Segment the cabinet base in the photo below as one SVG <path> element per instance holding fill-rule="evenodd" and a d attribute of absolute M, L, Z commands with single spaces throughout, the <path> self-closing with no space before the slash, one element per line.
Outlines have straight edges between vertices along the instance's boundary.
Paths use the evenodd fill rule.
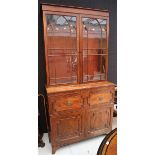
<path fill-rule="evenodd" d="M 58 144 L 52 145 L 51 143 L 52 150 L 52 154 L 55 154 L 58 149 L 64 146 L 76 143 L 86 140 L 97 137 L 102 135 L 106 135 L 112 131 L 112 129 L 108 129 L 108 130 L 101 134 L 95 135 L 94 137 L 94 135 L 87 137 L 85 137 L 81 139 L 74 142 L 69 143 L 60 145 Z"/>

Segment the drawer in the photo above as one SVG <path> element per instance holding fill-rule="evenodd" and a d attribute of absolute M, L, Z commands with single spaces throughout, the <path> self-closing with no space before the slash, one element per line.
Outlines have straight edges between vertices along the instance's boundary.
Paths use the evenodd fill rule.
<path fill-rule="evenodd" d="M 92 90 L 90 91 L 90 95 L 88 101 L 90 106 L 91 105 L 95 105 L 108 104 L 112 104 L 114 99 L 114 93 L 113 89 L 107 88 L 99 88 L 101 89 Z"/>
<path fill-rule="evenodd" d="M 55 96 L 51 101 L 53 102 L 50 102 L 49 107 L 50 112 L 52 112 L 52 108 L 55 111 L 59 112 L 60 111 L 72 110 L 76 109 L 80 109 L 82 107 L 83 103 L 83 99 L 82 99 L 80 94 L 66 94 L 62 96 Z"/>

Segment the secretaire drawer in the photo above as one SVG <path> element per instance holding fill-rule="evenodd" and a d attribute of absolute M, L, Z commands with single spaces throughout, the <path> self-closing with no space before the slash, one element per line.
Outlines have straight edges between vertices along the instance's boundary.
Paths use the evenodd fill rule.
<path fill-rule="evenodd" d="M 90 91 L 89 100 L 88 98 L 89 105 L 94 105 L 107 104 L 111 104 L 113 103 L 114 89 L 104 88 L 100 88 L 98 89 L 94 89 Z"/>
<path fill-rule="evenodd" d="M 51 113 L 53 108 L 53 111 L 64 111 L 74 109 L 78 109 L 82 107 L 83 101 L 80 94 L 74 93 L 76 94 L 66 94 L 58 96 L 56 96 L 51 99 L 49 99 L 49 110 Z"/>

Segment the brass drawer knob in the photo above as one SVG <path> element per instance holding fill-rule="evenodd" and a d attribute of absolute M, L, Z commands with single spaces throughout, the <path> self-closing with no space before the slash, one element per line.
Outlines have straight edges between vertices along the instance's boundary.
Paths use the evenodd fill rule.
<path fill-rule="evenodd" d="M 71 101 L 67 101 L 66 104 L 67 106 L 71 106 L 72 104 L 72 102 Z"/>
<path fill-rule="evenodd" d="M 102 101 L 103 99 L 103 97 L 99 97 L 99 101 Z"/>

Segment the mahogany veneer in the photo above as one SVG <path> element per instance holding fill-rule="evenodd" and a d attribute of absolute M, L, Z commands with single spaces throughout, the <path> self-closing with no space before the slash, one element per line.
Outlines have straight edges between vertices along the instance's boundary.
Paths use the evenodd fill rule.
<path fill-rule="evenodd" d="M 50 125 L 49 138 L 52 144 L 52 154 L 60 147 L 89 138 L 110 132 L 112 129 L 113 105 L 114 101 L 115 85 L 112 83 L 107 81 L 108 65 L 108 45 L 109 23 L 109 14 L 107 11 L 84 9 L 80 8 L 52 6 L 48 5 L 42 5 L 43 15 L 44 37 L 45 50 L 47 83 L 46 87 L 48 102 L 48 106 Z"/>
<path fill-rule="evenodd" d="M 60 87 L 52 88 L 47 88 L 48 96 L 48 105 L 51 127 L 51 131 L 50 135 L 52 142 L 52 152 L 54 153 L 59 147 L 92 137 L 107 133 L 111 131 L 112 127 L 113 106 L 115 89 L 114 84 L 113 84 L 106 81 L 99 84 L 100 83 L 83 84 L 76 86 L 62 86 L 58 89 Z M 66 88 L 66 91 L 63 90 Z"/>

